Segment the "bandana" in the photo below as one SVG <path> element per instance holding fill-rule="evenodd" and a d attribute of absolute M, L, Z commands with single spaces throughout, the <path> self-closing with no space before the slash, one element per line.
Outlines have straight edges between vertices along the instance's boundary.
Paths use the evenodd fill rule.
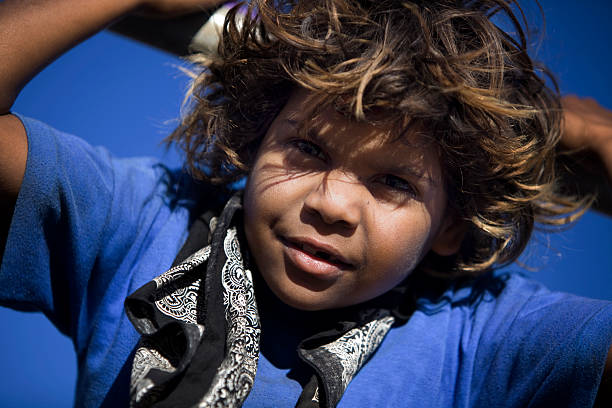
<path fill-rule="evenodd" d="M 252 388 L 256 374 L 260 345 L 260 323 L 246 241 L 242 232 L 241 196 L 237 193 L 228 201 L 219 217 L 204 216 L 209 225 L 209 243 L 128 297 L 125 304 L 127 315 L 141 336 L 133 361 L 130 386 L 131 407 L 240 407 Z M 405 288 L 397 287 L 383 297 L 347 310 L 332 328 L 303 340 L 296 349 L 300 359 L 312 369 L 312 376 L 296 403 L 296 407 L 335 407 L 349 383 L 376 350 L 393 324 L 400 320 L 406 321 L 412 309 L 406 314 L 402 302 L 406 297 Z M 200 240 L 203 233 L 194 233 L 192 228 L 187 242 L 177 259 L 193 244 L 193 236 Z"/>

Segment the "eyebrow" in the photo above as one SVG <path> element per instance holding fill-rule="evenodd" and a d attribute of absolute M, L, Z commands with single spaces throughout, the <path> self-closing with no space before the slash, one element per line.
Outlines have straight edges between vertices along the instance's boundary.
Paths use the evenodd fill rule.
<path fill-rule="evenodd" d="M 403 164 L 399 165 L 389 165 L 385 168 L 390 172 L 396 174 L 406 174 L 418 180 L 422 180 L 426 182 L 433 187 L 437 187 L 439 183 L 424 172 L 419 172 L 415 170 L 412 166 Z"/>
<path fill-rule="evenodd" d="M 290 126 L 295 130 L 300 132 L 305 130 L 309 131 L 304 136 L 310 137 L 317 140 L 315 141 L 322 143 L 322 141 L 320 140 L 318 132 L 316 128 L 308 128 L 305 124 L 303 120 L 299 120 L 290 118 L 287 118 L 283 121 Z"/>
<path fill-rule="evenodd" d="M 291 118 L 287 118 L 283 121 L 285 122 L 291 126 L 295 128 L 297 128 L 300 122 L 300 121 Z"/>
<path fill-rule="evenodd" d="M 385 164 L 384 166 L 385 172 L 396 174 L 405 174 L 415 179 L 424 181 L 432 187 L 438 187 L 438 182 L 430 177 L 430 176 L 424 173 L 416 171 L 413 166 L 405 164 L 399 164 L 395 165 L 391 164 Z M 300 121 L 292 118 L 286 118 L 285 121 L 287 124 L 296 129 L 300 127 Z M 316 132 L 310 136 L 316 136 L 316 139 L 319 139 L 319 134 Z M 409 145 L 408 142 L 404 144 Z"/>

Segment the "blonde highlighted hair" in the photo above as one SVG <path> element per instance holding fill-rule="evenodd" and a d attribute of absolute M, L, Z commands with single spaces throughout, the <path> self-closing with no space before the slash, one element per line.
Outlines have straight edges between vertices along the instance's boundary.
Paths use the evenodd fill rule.
<path fill-rule="evenodd" d="M 217 183 L 229 183 L 247 175 L 258 147 L 269 126 L 294 90 L 303 87 L 338 106 L 357 120 L 370 121 L 384 113 L 402 123 L 417 123 L 439 148 L 451 210 L 467 224 L 467 234 L 458 254 L 448 259 L 429 254 L 420 266 L 431 272 L 448 276 L 477 273 L 513 262 L 523 250 L 536 225 L 565 225 L 580 216 L 589 204 L 556 192 L 555 149 L 560 136 L 562 118 L 559 95 L 553 78 L 535 64 L 527 53 L 526 25 L 520 7 L 514 0 L 492 0 L 352 1 L 346 0 L 278 1 L 253 0 L 247 14 L 253 17 L 238 23 L 236 7 L 227 16 L 218 57 L 195 55 L 193 60 L 204 68 L 194 79 L 189 95 L 189 112 L 168 141 L 179 145 L 186 154 L 187 164 L 195 176 Z M 502 16 L 512 24 L 512 35 L 493 24 L 491 16 Z M 546 85 L 545 76 L 550 78 L 554 88 Z"/>

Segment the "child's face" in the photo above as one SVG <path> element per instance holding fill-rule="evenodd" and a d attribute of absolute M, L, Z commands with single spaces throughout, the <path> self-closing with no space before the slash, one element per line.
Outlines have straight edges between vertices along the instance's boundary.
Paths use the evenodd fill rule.
<path fill-rule="evenodd" d="M 271 290 L 286 304 L 304 310 L 320 310 L 342 307 L 366 301 L 384 293 L 406 278 L 431 248 L 446 256 L 455 251 L 459 245 L 452 233 L 452 220 L 446 216 L 446 195 L 438 156 L 434 147 L 410 131 L 400 139 L 393 138 L 391 126 L 378 127 L 349 120 L 330 108 L 317 117 L 310 131 L 299 131 L 299 122 L 308 115 L 307 93 L 302 91 L 294 94 L 270 127 L 260 147 L 245 190 L 245 230 L 250 249 L 259 270 Z"/>

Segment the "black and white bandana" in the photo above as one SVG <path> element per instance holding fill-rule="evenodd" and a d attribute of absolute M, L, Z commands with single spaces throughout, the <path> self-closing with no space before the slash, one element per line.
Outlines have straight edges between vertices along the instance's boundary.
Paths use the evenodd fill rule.
<path fill-rule="evenodd" d="M 210 217 L 210 243 L 138 290 L 126 299 L 126 313 L 141 336 L 133 362 L 130 387 L 131 407 L 240 407 L 254 384 L 260 348 L 260 323 L 245 239 L 241 231 L 241 197 L 238 193 L 230 199 L 218 218 Z M 353 309 L 348 318 L 338 322 L 334 328 L 310 337 L 299 344 L 297 352 L 301 359 L 312 368 L 312 379 L 305 385 L 296 407 L 335 407 L 349 383 L 376 350 L 398 317 L 402 320 L 406 317 L 393 310 L 405 293 L 397 290 L 383 301 Z"/>

